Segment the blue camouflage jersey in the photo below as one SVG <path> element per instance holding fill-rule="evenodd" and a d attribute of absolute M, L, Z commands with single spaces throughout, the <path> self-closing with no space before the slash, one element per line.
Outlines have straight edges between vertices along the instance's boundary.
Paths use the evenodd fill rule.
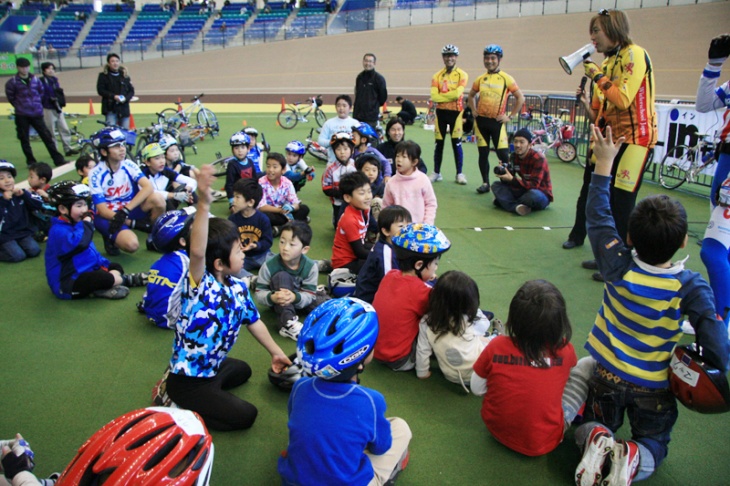
<path fill-rule="evenodd" d="M 167 329 L 174 329 L 181 312 L 181 296 L 185 277 L 188 273 L 189 265 L 189 258 L 185 250 L 179 250 L 164 255 L 151 266 L 148 282 L 143 299 L 144 310 L 147 317 L 159 327 Z"/>
<path fill-rule="evenodd" d="M 257 322 L 260 317 L 246 286 L 241 280 L 228 276 L 226 286 L 219 283 L 212 274 L 206 271 L 198 285 L 191 280 L 188 273 L 184 280 L 182 296 L 182 314 L 176 325 L 172 356 L 170 362 L 171 373 L 198 378 L 210 378 L 216 375 L 223 361 L 236 341 L 241 325 L 247 325 Z"/>

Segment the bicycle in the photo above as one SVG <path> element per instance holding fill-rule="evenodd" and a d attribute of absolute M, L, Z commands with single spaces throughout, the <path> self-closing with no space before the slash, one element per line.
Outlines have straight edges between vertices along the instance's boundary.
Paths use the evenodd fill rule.
<path fill-rule="evenodd" d="M 306 153 L 308 153 L 317 159 L 321 161 L 328 162 L 328 153 L 327 149 L 323 147 L 319 144 L 313 139 L 314 128 L 312 128 L 309 133 L 305 141 L 306 143 Z"/>
<path fill-rule="evenodd" d="M 140 129 L 137 137 L 137 141 L 133 152 L 135 161 L 141 166 L 145 165 L 141 158 L 141 153 L 145 146 L 151 143 L 157 143 L 166 135 L 170 135 L 179 141 L 180 131 L 170 125 L 156 124 L 152 122 L 151 126 Z M 184 145 L 179 143 L 180 150 L 184 155 Z M 197 153 L 197 148 L 193 146 L 194 153 Z"/>
<path fill-rule="evenodd" d="M 323 126 L 327 119 L 325 114 L 321 107 L 323 103 L 321 94 L 317 96 L 309 98 L 303 102 L 296 102 L 292 104 L 288 104 L 286 108 L 282 109 L 277 116 L 277 121 L 280 126 L 285 129 L 291 129 L 295 127 L 298 122 L 307 123 L 308 121 L 307 117 L 313 113 L 315 120 L 319 127 Z"/>
<path fill-rule="evenodd" d="M 198 124 L 209 129 L 208 132 L 213 139 L 218 133 L 219 127 L 217 117 L 212 111 L 204 106 L 201 100 L 205 93 L 201 94 L 192 98 L 189 107 L 183 108 L 181 101 L 174 102 L 178 108 L 168 108 L 157 114 L 159 124 L 171 126 L 180 129 L 185 125 L 190 125 L 194 115 Z"/>
<path fill-rule="evenodd" d="M 569 141 L 573 136 L 576 128 L 572 125 L 563 121 L 561 117 L 569 113 L 569 111 L 564 109 L 559 110 L 559 117 L 553 117 L 538 109 L 531 109 L 520 117 L 528 122 L 526 127 L 534 136 L 533 140 L 531 144 L 533 149 L 544 154 L 551 148 L 560 161 L 567 163 L 577 159 L 577 149 L 575 145 Z M 578 158 L 578 164 L 585 168 L 585 160 Z M 540 119 L 536 120 L 531 113 L 540 112 Z"/>
<path fill-rule="evenodd" d="M 717 163 L 716 150 L 716 135 L 702 134 L 697 133 L 698 140 L 694 146 L 678 145 L 670 149 L 663 158 L 660 166 L 659 177 L 660 184 L 667 189 L 674 189 L 680 186 L 685 182 L 690 183 L 695 182 L 698 175 L 704 171 L 709 174 L 713 165 Z"/>
<path fill-rule="evenodd" d="M 137 141 L 137 133 L 133 130 L 128 130 L 113 124 L 108 123 L 104 120 L 97 120 L 98 123 L 106 127 L 112 127 L 121 130 L 125 135 L 126 139 L 125 146 L 127 154 L 133 154 L 135 149 L 135 145 Z M 85 155 L 94 156 L 98 155 L 98 152 L 94 146 L 91 139 L 82 139 L 78 141 L 81 146 L 80 155 Z M 100 158 L 94 157 L 98 160 Z"/>
<path fill-rule="evenodd" d="M 414 119 L 414 123 L 421 120 L 422 126 L 433 126 L 435 122 L 435 106 L 432 100 L 428 100 L 428 111 L 424 113 L 425 112 L 420 112 Z"/>

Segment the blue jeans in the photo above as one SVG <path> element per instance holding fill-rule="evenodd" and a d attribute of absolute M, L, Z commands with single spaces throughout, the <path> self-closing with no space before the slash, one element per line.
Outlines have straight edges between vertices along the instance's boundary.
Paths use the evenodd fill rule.
<path fill-rule="evenodd" d="M 491 186 L 495 199 L 495 205 L 509 212 L 515 212 L 516 207 L 521 204 L 527 206 L 533 210 L 543 210 L 548 207 L 550 202 L 547 196 L 542 192 L 536 189 L 525 191 L 521 194 L 513 192 L 510 184 L 499 181 L 495 181 Z"/>
<path fill-rule="evenodd" d="M 36 257 L 40 254 L 41 250 L 38 244 L 31 235 L 17 240 L 12 240 L 0 245 L 0 261 L 11 262 L 13 263 L 22 261 L 28 258 Z"/>
<path fill-rule="evenodd" d="M 669 389 L 650 390 L 632 387 L 625 382 L 613 383 L 594 375 L 589 382 L 589 391 L 584 414 L 585 426 L 592 425 L 588 422 L 597 421 L 615 433 L 624 423 L 624 413 L 628 416 L 633 440 L 638 443 L 642 454 L 637 480 L 646 478 L 660 465 L 667 455 L 671 432 L 678 416 L 676 399 Z M 642 457 L 647 450 L 652 458 Z"/>
<path fill-rule="evenodd" d="M 130 117 L 120 117 L 115 113 L 111 112 L 106 114 L 106 123 L 115 125 L 123 128 L 129 130 L 130 126 Z"/>

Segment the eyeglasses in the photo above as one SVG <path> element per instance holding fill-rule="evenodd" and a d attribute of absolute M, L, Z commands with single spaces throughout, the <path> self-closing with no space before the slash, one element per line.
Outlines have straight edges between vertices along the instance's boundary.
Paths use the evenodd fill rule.
<path fill-rule="evenodd" d="M 603 16 L 610 16 L 610 11 L 607 9 L 601 9 L 598 11 L 598 15 Z"/>

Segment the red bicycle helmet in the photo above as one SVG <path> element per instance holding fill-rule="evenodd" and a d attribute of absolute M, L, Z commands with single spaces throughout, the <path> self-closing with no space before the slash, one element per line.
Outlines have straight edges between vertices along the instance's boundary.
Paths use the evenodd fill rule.
<path fill-rule="evenodd" d="M 212 439 L 201 419 L 196 413 L 186 410 L 162 407 L 151 407 L 133 411 L 121 416 L 107 424 L 85 442 L 57 481 L 56 486 L 85 486 L 109 484 L 118 485 L 188 485 L 203 486 L 208 484 L 212 469 L 214 450 Z"/>
<path fill-rule="evenodd" d="M 676 347 L 670 362 L 669 377 L 671 391 L 684 406 L 700 413 L 710 414 L 715 413 L 724 413 L 730 411 L 730 387 L 724 372 L 713 367 L 703 358 L 696 343 L 689 345 L 681 345 Z"/>

